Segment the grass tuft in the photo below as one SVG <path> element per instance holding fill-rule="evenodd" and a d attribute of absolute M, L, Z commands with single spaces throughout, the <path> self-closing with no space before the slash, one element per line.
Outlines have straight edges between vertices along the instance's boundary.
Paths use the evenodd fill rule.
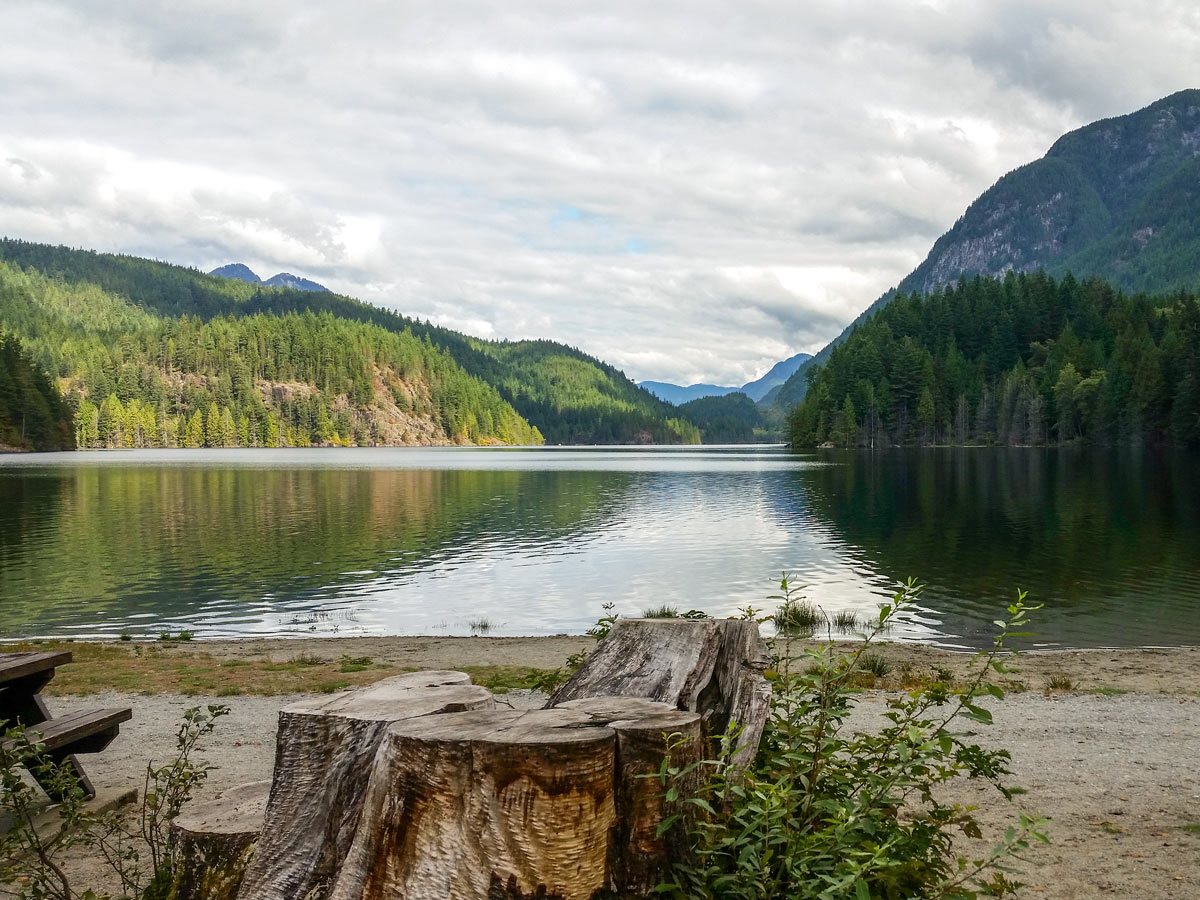
<path fill-rule="evenodd" d="M 893 664 L 883 656 L 877 653 L 863 653 L 858 660 L 858 668 L 878 678 L 886 677 L 893 670 Z"/>
<path fill-rule="evenodd" d="M 779 606 L 772 619 L 776 630 L 783 634 L 794 637 L 811 636 L 822 621 L 822 614 L 814 604 L 801 600 L 790 600 Z"/>
<path fill-rule="evenodd" d="M 864 630 L 864 623 L 862 619 L 855 611 L 849 610 L 843 610 L 835 614 L 832 619 L 832 624 L 835 629 L 844 633 L 856 633 Z"/>
<path fill-rule="evenodd" d="M 642 617 L 647 619 L 666 618 L 680 618 L 681 614 L 677 607 L 666 605 L 661 605 L 657 607 L 650 607 L 643 610 Z"/>
<path fill-rule="evenodd" d="M 302 652 L 290 658 L 288 662 L 291 666 L 310 667 L 314 667 L 326 665 L 328 661 L 323 658 L 307 652 L 302 650 Z"/>
<path fill-rule="evenodd" d="M 1068 674 L 1059 672 L 1050 674 L 1045 681 L 1045 689 L 1047 693 L 1056 692 L 1070 692 L 1075 690 L 1077 686 L 1074 680 Z"/>

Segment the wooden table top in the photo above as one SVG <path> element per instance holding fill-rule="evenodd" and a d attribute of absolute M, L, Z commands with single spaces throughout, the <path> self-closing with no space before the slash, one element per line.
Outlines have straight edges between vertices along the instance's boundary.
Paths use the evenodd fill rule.
<path fill-rule="evenodd" d="M 33 652 L 0 654 L 0 684 L 54 669 L 58 666 L 70 663 L 73 657 L 70 651 L 60 651 L 58 652 Z"/>

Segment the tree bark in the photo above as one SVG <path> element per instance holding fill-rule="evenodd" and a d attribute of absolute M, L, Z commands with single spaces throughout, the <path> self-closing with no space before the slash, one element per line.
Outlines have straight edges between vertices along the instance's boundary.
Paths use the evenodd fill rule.
<path fill-rule="evenodd" d="M 262 829 L 271 781 L 259 781 L 226 790 L 212 801 L 188 804 L 170 824 L 178 842 L 179 863 L 171 900 L 234 900 Z"/>
<path fill-rule="evenodd" d="M 554 708 L 572 700 L 594 697 L 643 697 L 701 714 L 709 737 L 716 740 L 733 725 L 738 731 L 732 743 L 734 768 L 747 767 L 753 760 L 769 710 L 770 687 L 763 674 L 768 654 L 755 621 L 735 619 L 617 619 L 608 635 L 575 674 L 553 694 L 546 706 Z"/>
<path fill-rule="evenodd" d="M 703 774 L 696 764 L 706 757 L 703 722 L 697 713 L 674 709 L 665 704 L 634 698 L 590 698 L 565 702 L 560 708 L 586 712 L 596 721 L 603 722 L 615 732 L 617 744 L 615 782 L 616 819 L 610 838 L 609 856 L 610 882 L 621 898 L 649 897 L 656 886 L 668 878 L 672 863 L 688 861 L 691 854 L 688 830 L 692 818 L 685 800 L 696 793 Z M 661 836 L 658 828 L 669 816 L 679 814 L 680 822 Z M 664 761 L 672 768 L 691 771 L 679 778 L 664 777 Z M 668 800 L 668 793 L 673 787 L 679 795 L 675 801 Z"/>
<path fill-rule="evenodd" d="M 320 900 L 325 896 L 355 836 L 372 766 L 387 729 L 401 720 L 494 707 L 493 697 L 485 688 L 469 684 L 469 676 L 458 672 L 434 671 L 401 675 L 352 692 L 302 701 L 280 711 L 275 769 L 262 836 L 243 880 L 238 900 Z"/>

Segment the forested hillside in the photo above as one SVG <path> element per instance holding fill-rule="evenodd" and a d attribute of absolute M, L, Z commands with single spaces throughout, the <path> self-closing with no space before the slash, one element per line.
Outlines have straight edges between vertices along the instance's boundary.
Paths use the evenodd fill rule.
<path fill-rule="evenodd" d="M 1060 137 L 1043 158 L 1007 173 L 971 204 L 951 229 L 938 239 L 923 262 L 893 290 L 879 298 L 809 364 L 797 372 L 769 401 L 789 408 L 805 394 L 806 369 L 825 362 L 834 346 L 897 294 L 929 293 L 965 277 L 1045 270 L 1054 275 L 1097 276 L 1126 291 L 1158 293 L 1200 289 L 1200 89 L 1180 91 L 1129 115 L 1097 121 Z"/>
<path fill-rule="evenodd" d="M 1059 280 L 1043 273 L 1009 275 L 1002 279 L 978 277 L 927 295 L 899 295 L 832 351 L 825 365 L 810 372 L 810 388 L 788 422 L 794 447 L 951 443 L 1039 444 L 1057 442 L 1164 442 L 1200 446 L 1200 306 L 1192 293 L 1166 295 L 1126 294 L 1096 278 L 1080 282 L 1069 276 Z"/>
<path fill-rule="evenodd" d="M 463 371 L 447 352 L 411 335 L 337 317 L 328 312 L 166 317 L 137 306 L 94 285 L 62 281 L 0 263 L 0 326 L 19 334 L 38 364 L 57 376 L 66 396 L 77 404 L 74 433 L 80 447 L 201 446 L 305 446 L 316 444 L 540 443 L 541 436 L 489 385 Z"/>
<path fill-rule="evenodd" d="M 51 381 L 13 335 L 0 333 L 0 448 L 39 450 L 61 450 L 74 448 L 71 411 Z"/>
<path fill-rule="evenodd" d="M 55 281 L 87 293 L 98 286 L 104 294 L 127 301 L 130 309 L 152 313 L 165 320 L 193 318 L 203 323 L 222 318 L 230 322 L 263 314 L 280 318 L 303 313 L 326 313 L 343 324 L 366 323 L 400 336 L 405 334 L 443 352 L 442 366 L 448 361 L 498 391 L 501 398 L 552 441 L 566 443 L 686 442 L 698 440 L 698 431 L 689 423 L 673 418 L 673 408 L 640 389 L 617 370 L 568 346 L 542 341 L 508 343 L 479 340 L 329 292 L 269 288 L 234 279 L 209 276 L 195 270 L 144 259 L 5 239 L 0 241 L 0 258 L 21 269 L 33 269 Z"/>
<path fill-rule="evenodd" d="M 683 404 L 679 408 L 680 413 L 699 427 L 704 444 L 735 444 L 773 441 L 779 439 L 779 428 L 771 429 L 753 400 L 741 391 L 728 394 L 698 398 Z"/>
<path fill-rule="evenodd" d="M 553 443 L 699 443 L 701 434 L 693 424 L 677 416 L 675 409 L 637 386 L 616 369 L 575 350 L 549 341 L 497 342 L 476 341 L 476 347 L 496 361 L 488 377 L 528 420 L 539 423 L 546 440 Z"/>

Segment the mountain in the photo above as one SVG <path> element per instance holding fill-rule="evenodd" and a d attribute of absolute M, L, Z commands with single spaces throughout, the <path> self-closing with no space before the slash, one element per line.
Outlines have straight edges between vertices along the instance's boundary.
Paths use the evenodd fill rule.
<path fill-rule="evenodd" d="M 879 298 L 809 364 L 793 375 L 771 402 L 789 407 L 804 397 L 806 368 L 825 362 L 833 347 L 898 294 L 933 292 L 967 277 L 1045 270 L 1054 275 L 1098 276 L 1125 290 L 1159 293 L 1200 288 L 1200 90 L 1192 89 L 1173 94 L 1129 115 L 1097 121 L 1060 137 L 1043 158 L 1011 171 L 974 201 L 949 231 L 939 238 L 923 262 L 896 287 Z"/>
<path fill-rule="evenodd" d="M 778 362 L 761 378 L 743 385 L 740 390 L 754 401 L 760 401 L 773 389 L 782 384 L 802 365 L 808 360 L 812 358 L 811 354 L 799 353 L 787 359 Z"/>
<path fill-rule="evenodd" d="M 250 268 L 240 263 L 233 263 L 214 269 L 207 274 L 212 276 L 236 279 L 251 284 L 260 284 L 266 286 L 313 292 L 320 292 L 329 291 L 326 287 L 313 281 L 285 272 L 279 273 L 265 280 L 260 279 Z"/>
<path fill-rule="evenodd" d="M 157 403 L 166 392 L 168 417 L 195 413 L 192 403 L 231 398 L 228 378 L 240 391 L 261 381 L 281 384 L 295 374 L 297 383 L 277 394 L 268 384 L 262 410 L 243 392 L 245 415 L 261 425 L 269 413 L 289 416 L 298 438 L 311 437 L 322 403 L 332 419 L 335 408 L 347 410 L 335 432 L 342 441 L 348 426 L 356 439 L 373 440 L 371 423 L 408 426 L 382 440 L 428 443 L 501 441 L 575 443 L 698 443 L 699 429 L 679 417 L 676 409 L 633 384 L 622 372 L 574 348 L 547 341 L 500 342 L 480 340 L 331 292 L 269 287 L 140 258 L 0 238 L 0 263 L 7 262 L 0 280 L 0 324 L 22 337 L 42 367 L 76 379 L 85 368 L 98 382 L 73 381 L 76 399 L 85 391 L 97 401 L 125 376 L 117 399 Z M 228 362 L 207 353 L 188 360 L 199 368 L 182 373 L 163 361 L 184 352 L 170 332 L 187 328 L 190 339 L 225 348 Z M 370 354 L 385 345 L 391 361 L 375 373 Z M 373 412 L 375 398 L 391 399 L 411 420 L 384 406 Z M 6 295 L 5 281 L 24 285 Z M 69 296 L 62 298 L 49 285 L 60 285 Z"/>
<path fill-rule="evenodd" d="M 319 283 L 284 272 L 275 275 L 263 282 L 267 286 L 293 289 L 302 291 L 321 292 L 329 290 Z"/>
<path fill-rule="evenodd" d="M 691 385 L 684 387 L 670 383 L 651 381 L 639 382 L 639 386 L 649 391 L 662 400 L 678 406 L 703 397 L 721 396 L 738 392 L 744 393 L 754 401 L 759 401 L 771 390 L 784 382 L 798 367 L 811 358 L 810 354 L 801 353 L 777 363 L 763 376 L 740 387 L 727 387 L 701 383 Z"/>
<path fill-rule="evenodd" d="M 665 402 L 678 406 L 696 399 L 713 396 L 721 396 L 735 392 L 738 388 L 720 386 L 702 383 L 693 384 L 685 387 L 669 383 L 654 381 L 641 381 L 639 386 Z"/>
<path fill-rule="evenodd" d="M 233 263 L 213 269 L 209 274 L 213 276 L 236 279 L 252 284 L 261 284 L 261 279 L 250 268 L 243 264 L 239 263 Z"/>

